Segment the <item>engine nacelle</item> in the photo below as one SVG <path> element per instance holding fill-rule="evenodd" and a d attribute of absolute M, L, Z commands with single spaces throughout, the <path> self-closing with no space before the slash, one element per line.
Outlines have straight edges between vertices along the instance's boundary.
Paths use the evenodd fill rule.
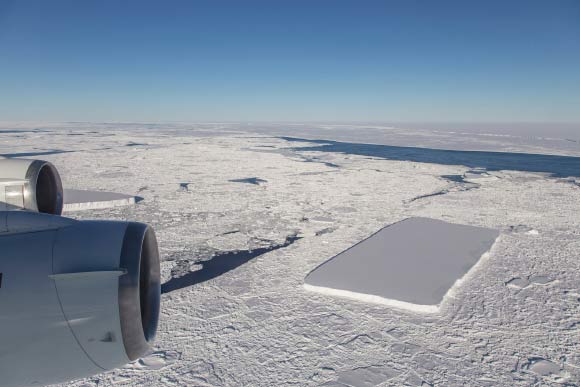
<path fill-rule="evenodd" d="M 9 158 L 7 159 L 0 159 L 0 211 L 20 209 L 24 209 L 36 212 L 58 215 L 62 214 L 63 204 L 63 190 L 61 180 L 57 169 L 49 162 L 38 160 L 16 159 Z"/>
<path fill-rule="evenodd" d="M 155 234 L 151 228 L 141 223 L 104 221 L 78 221 L 62 217 L 25 211 L 0 211 L 0 385 L 8 387 L 42 385 L 56 383 L 97 374 L 120 366 L 138 358 L 147 352 L 156 333 L 160 302 L 160 280 L 159 257 Z"/>

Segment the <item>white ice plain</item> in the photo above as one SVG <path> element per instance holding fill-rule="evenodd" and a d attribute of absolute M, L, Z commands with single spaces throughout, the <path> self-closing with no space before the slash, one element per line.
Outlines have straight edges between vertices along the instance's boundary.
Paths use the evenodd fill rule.
<path fill-rule="evenodd" d="M 491 247 L 499 234 L 496 230 L 480 227 L 453 224 L 439 220 L 426 218 L 409 218 L 388 226 L 321 265 L 308 275 L 305 280 L 305 288 L 325 294 L 340 296 L 402 308 L 420 312 L 437 312 L 444 297 L 480 259 Z"/>
<path fill-rule="evenodd" d="M 246 263 L 203 282 L 195 281 L 163 294 L 159 332 L 152 354 L 123 368 L 61 386 L 72 387 L 378 387 L 565 387 L 580 386 L 580 190 L 580 168 L 569 168 L 571 178 L 530 171 L 523 162 L 518 168 L 487 169 L 484 176 L 468 156 L 453 160 L 412 149 L 413 154 L 426 155 L 432 162 L 388 160 L 370 155 L 314 150 L 312 141 L 291 142 L 276 135 L 431 148 L 471 149 L 580 156 L 580 142 L 551 133 L 545 138 L 515 135 L 508 137 L 409 130 L 363 125 L 274 124 L 270 125 L 165 123 L 161 124 L 17 123 L 0 125 L 0 153 L 45 159 L 57 165 L 66 188 L 105 190 L 143 197 L 136 205 L 68 213 L 74 218 L 133 220 L 152 224 L 160 243 L 163 285 L 203 273 L 211 277 L 203 262 L 218 263 L 238 255 L 267 251 Z M 435 313 L 428 314 L 318 294 L 304 289 L 304 278 L 319 265 L 389 224 L 416 217 L 499 230 L 501 234 L 486 258 L 481 259 Z M 261 179 L 259 184 L 247 184 L 247 178 Z M 290 236 L 301 238 L 289 244 Z"/>

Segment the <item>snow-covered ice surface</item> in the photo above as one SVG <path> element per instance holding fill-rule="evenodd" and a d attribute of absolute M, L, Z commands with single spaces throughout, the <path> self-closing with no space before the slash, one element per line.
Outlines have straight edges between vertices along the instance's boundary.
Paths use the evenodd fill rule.
<path fill-rule="evenodd" d="M 449 163 L 436 159 L 408 160 L 390 157 L 379 149 L 372 154 L 349 153 L 343 148 L 319 149 L 323 144 L 304 141 L 288 141 L 278 136 L 353 142 L 381 145 L 519 152 L 580 156 L 579 144 L 562 138 L 544 140 L 536 137 L 456 136 L 448 133 L 361 126 L 355 129 L 314 126 L 207 124 L 47 124 L 2 124 L 6 131 L 0 133 L 0 154 L 23 154 L 49 160 L 59 168 L 67 188 L 119 192 L 144 198 L 138 205 L 72 213 L 77 218 L 126 219 L 147 222 L 155 227 L 161 248 L 163 283 L 172 285 L 162 297 L 162 313 L 159 334 L 152 355 L 118 370 L 65 385 L 70 387 L 149 386 L 396 386 L 580 386 L 580 170 L 577 157 L 557 159 L 570 174 L 564 177 L 547 171 L 527 171 L 523 161 L 510 169 L 483 170 L 476 165 Z M 481 262 L 436 314 L 423 315 L 384 306 L 315 294 L 304 289 L 304 277 L 317 266 L 385 226 L 410 217 L 422 217 L 499 230 L 501 234 L 487 258 Z M 215 272 L 211 263 L 237 254 L 243 255 L 229 271 Z M 260 179 L 259 185 L 230 181 L 250 178 Z M 202 276 L 190 274 L 208 267 Z"/>
<path fill-rule="evenodd" d="M 101 209 L 135 204 L 139 198 L 131 195 L 109 192 L 84 190 L 70 189 L 65 189 L 63 194 L 64 198 L 64 204 L 63 208 L 64 212 L 84 211 L 94 209 Z"/>
<path fill-rule="evenodd" d="M 458 286 L 468 272 L 491 248 L 498 235 L 496 230 L 479 227 L 453 224 L 439 220 L 424 218 L 408 218 L 382 229 L 371 236 L 327 261 L 310 273 L 305 280 L 305 288 L 325 294 L 340 296 L 397 307 L 419 312 L 438 312 L 445 295 L 457 291 L 454 286 Z"/>

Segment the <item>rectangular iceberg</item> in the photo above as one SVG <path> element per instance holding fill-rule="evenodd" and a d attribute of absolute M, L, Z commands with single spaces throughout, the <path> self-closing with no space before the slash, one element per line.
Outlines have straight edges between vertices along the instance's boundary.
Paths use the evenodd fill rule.
<path fill-rule="evenodd" d="M 497 230 L 472 226 L 453 224 L 438 220 L 426 218 L 409 218 L 386 227 L 319 266 L 305 278 L 305 288 L 327 294 L 341 296 L 403 308 L 421 312 L 436 312 L 444 297 L 454 284 L 466 274 L 492 246 L 499 234 Z"/>

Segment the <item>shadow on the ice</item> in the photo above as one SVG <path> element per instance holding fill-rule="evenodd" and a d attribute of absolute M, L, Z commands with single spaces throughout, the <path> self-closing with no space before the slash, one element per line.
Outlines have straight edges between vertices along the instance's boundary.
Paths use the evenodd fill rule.
<path fill-rule="evenodd" d="M 289 137 L 280 137 L 285 140 L 292 142 L 308 142 L 320 145 L 294 148 L 295 151 L 311 151 L 339 153 L 366 156 L 393 160 L 452 165 L 462 165 L 471 168 L 481 168 L 491 171 L 509 170 L 518 171 L 548 173 L 555 177 L 580 177 L 580 157 L 518 153 L 478 151 L 465 151 L 383 145 L 350 143 L 324 140 L 312 140 Z"/>
<path fill-rule="evenodd" d="M 198 284 L 213 279 L 238 267 L 263 254 L 276 250 L 287 247 L 301 238 L 295 236 L 286 237 L 286 241 L 282 244 L 250 250 L 227 252 L 215 255 L 212 259 L 200 263 L 201 269 L 177 278 L 173 278 L 161 285 L 161 290 L 163 294 Z"/>

